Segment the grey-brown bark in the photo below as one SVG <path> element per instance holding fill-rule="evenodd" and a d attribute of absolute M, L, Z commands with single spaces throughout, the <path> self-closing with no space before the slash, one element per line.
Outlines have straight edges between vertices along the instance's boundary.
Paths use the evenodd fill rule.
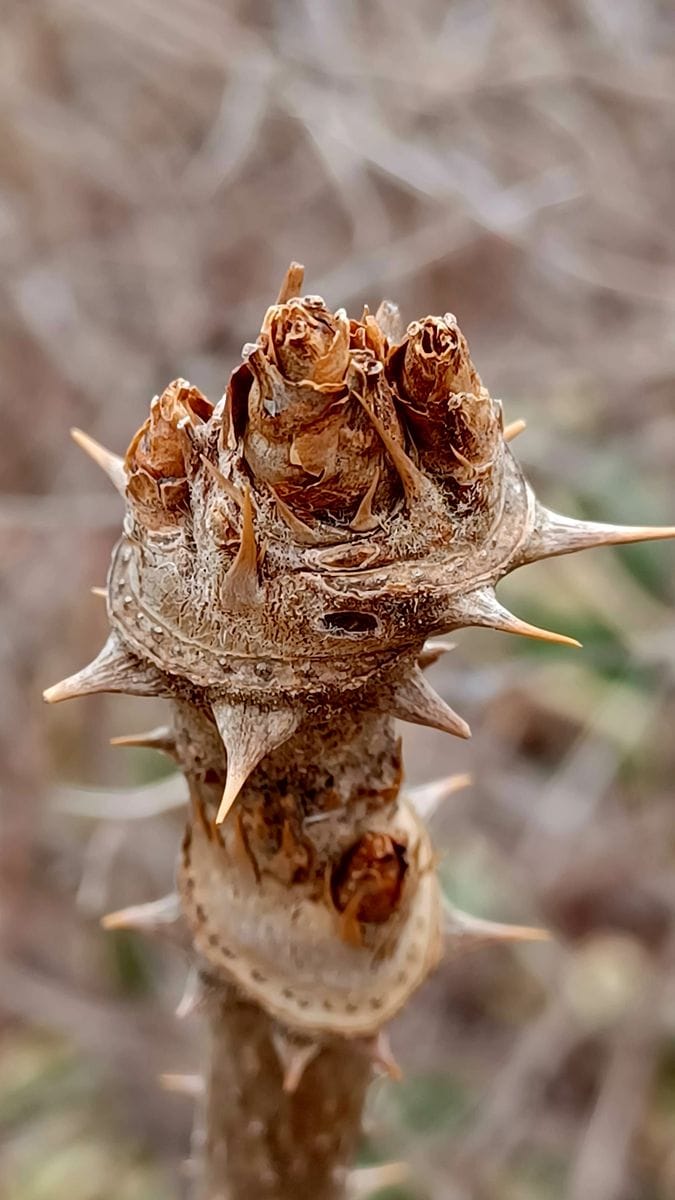
<path fill-rule="evenodd" d="M 284 1091 L 284 1072 L 278 1050 L 278 1026 L 258 1005 L 243 998 L 236 989 L 219 987 L 208 1000 L 209 1052 L 204 1172 L 199 1191 L 204 1200 L 297 1200 L 301 1197 L 341 1200 L 360 1132 L 362 1108 L 372 1068 L 365 1048 L 340 1038 L 320 1050 L 308 1063 L 295 1091 Z"/>

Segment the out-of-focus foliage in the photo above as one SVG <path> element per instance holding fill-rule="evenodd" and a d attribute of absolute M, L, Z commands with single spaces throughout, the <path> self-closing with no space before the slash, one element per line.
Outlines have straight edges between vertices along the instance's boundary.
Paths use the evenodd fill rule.
<path fill-rule="evenodd" d="M 0 890 L 0 1200 L 151 1200 L 183 1193 L 192 1101 L 158 1086 L 159 1075 L 199 1069 L 198 1020 L 174 1021 L 185 970 L 178 953 L 99 931 L 103 911 L 168 891 L 180 832 L 182 785 L 168 780 L 130 800 L 121 791 L 166 776 L 165 765 L 138 751 L 109 750 L 110 735 L 153 725 L 159 704 L 99 697 L 44 712 L 39 690 L 88 659 L 104 637 L 105 613 L 87 588 L 101 583 L 121 515 L 119 500 L 67 440 L 73 423 L 122 451 L 154 393 L 180 374 L 216 399 L 291 257 L 308 264 L 308 288 L 335 304 L 398 299 L 405 317 L 455 310 L 489 390 L 529 426 L 515 446 L 545 502 L 562 510 L 625 522 L 675 519 L 673 139 L 675 32 L 666 0 L 422 0 L 288 0 L 278 5 L 197 0 L 7 0 L 2 15 L 0 249 L 2 408 L 0 534 L 3 569 Z M 407 773 L 412 782 L 471 769 L 476 785 L 451 797 L 435 824 L 450 898 L 486 916 L 545 921 L 558 935 L 553 945 L 478 952 L 444 965 L 392 1032 L 405 1081 L 375 1083 L 362 1162 L 407 1160 L 410 1179 L 379 1195 L 398 1200 L 668 1200 L 675 1192 L 675 1062 L 673 745 L 675 638 L 672 548 L 663 545 L 591 554 L 536 566 L 503 584 L 505 601 L 524 617 L 582 637 L 584 652 L 536 648 L 493 633 L 461 633 L 457 650 L 433 669 L 436 684 L 472 723 L 474 742 L 457 746 L 436 733 L 406 733 Z"/>

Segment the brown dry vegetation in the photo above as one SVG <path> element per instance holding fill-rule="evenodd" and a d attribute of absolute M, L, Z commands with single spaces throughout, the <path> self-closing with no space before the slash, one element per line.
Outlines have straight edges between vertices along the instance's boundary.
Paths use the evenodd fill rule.
<path fill-rule="evenodd" d="M 7 0 L 2 19 L 0 243 L 4 260 L 0 341 L 2 372 L 2 753 L 0 1041 L 1 1200 L 151 1200 L 182 1194 L 191 1102 L 158 1086 L 158 1075 L 197 1069 L 199 1021 L 173 1019 L 185 972 L 179 953 L 99 931 L 103 911 L 168 891 L 181 818 L 181 783 L 168 780 L 131 800 L 121 789 L 154 781 L 165 767 L 145 752 L 109 749 L 110 735 L 151 726 L 160 702 L 98 697 L 46 712 L 40 689 L 84 663 L 103 641 L 105 613 L 87 589 L 101 583 L 121 516 L 119 499 L 68 441 L 68 426 L 80 426 L 122 451 L 155 391 L 182 374 L 215 400 L 292 257 L 308 264 L 308 287 L 334 305 L 397 299 L 405 317 L 455 310 L 485 382 L 529 427 L 516 446 L 543 500 L 564 511 L 628 522 L 675 518 L 673 135 L 675 34 L 666 0 L 516 0 L 512 3 L 293 0 L 277 5 L 196 0 Z M 666 1200 L 675 1193 L 675 1051 L 673 743 L 675 648 L 673 549 L 662 545 L 603 551 L 532 567 L 504 585 L 501 593 L 522 616 L 580 637 L 585 651 L 530 648 L 498 633 L 462 633 L 457 650 L 432 670 L 439 690 L 472 722 L 473 742 L 453 745 L 439 733 L 405 733 L 410 782 L 471 769 L 476 784 L 450 798 L 434 825 L 449 894 L 464 907 L 496 917 L 546 921 L 558 936 L 550 947 L 484 951 L 444 965 L 392 1032 L 405 1081 L 375 1084 L 363 1163 L 405 1157 L 412 1179 L 390 1195 L 418 1200 Z"/>

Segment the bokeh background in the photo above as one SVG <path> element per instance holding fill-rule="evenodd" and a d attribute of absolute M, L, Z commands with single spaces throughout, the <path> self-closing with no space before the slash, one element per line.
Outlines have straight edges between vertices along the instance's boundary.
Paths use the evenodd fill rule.
<path fill-rule="evenodd" d="M 104 605 L 88 589 L 102 583 L 122 514 L 118 496 L 67 438 L 73 423 L 122 452 L 156 391 L 182 374 L 216 400 L 293 257 L 307 263 L 307 289 L 353 309 L 395 298 L 407 319 L 448 309 L 457 313 L 482 376 L 511 419 L 529 421 L 515 448 L 545 501 L 567 512 L 622 521 L 667 522 L 675 519 L 675 222 L 675 28 L 670 0 L 288 0 L 275 4 L 201 0 L 4 0 L 0 38 L 0 283 L 2 787 L 0 830 L 0 1198 L 19 1200 L 177 1200 L 187 1189 L 192 1077 L 199 1071 L 200 1017 L 174 1018 L 187 970 L 178 952 L 99 929 L 102 913 L 170 890 L 184 791 L 157 755 L 109 748 L 109 736 L 153 726 L 162 704 L 101 696 L 46 710 L 40 690 L 90 659 L 105 637 Z M 539 647 L 489 631 L 460 633 L 456 650 L 432 670 L 438 689 L 472 722 L 474 741 L 459 746 L 437 733 L 405 732 L 409 784 L 471 770 L 474 786 L 449 797 L 433 821 L 450 898 L 484 916 L 546 923 L 556 934 L 552 945 L 485 949 L 444 964 L 392 1031 L 405 1081 L 375 1083 L 361 1164 L 406 1160 L 410 1178 L 381 1194 L 397 1200 L 659 1200 L 675 1197 L 675 829 L 672 780 L 675 763 L 675 550 L 665 544 L 591 553 L 529 568 L 503 585 L 502 597 L 522 616 L 581 637 L 584 651 Z"/>

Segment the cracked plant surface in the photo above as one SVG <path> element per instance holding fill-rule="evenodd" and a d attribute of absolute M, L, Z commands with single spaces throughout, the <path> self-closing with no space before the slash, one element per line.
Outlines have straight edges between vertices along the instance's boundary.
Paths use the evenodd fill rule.
<path fill-rule="evenodd" d="M 113 555 L 106 592 L 111 635 L 91 665 L 44 693 L 50 702 L 104 690 L 171 699 L 173 726 L 119 742 L 152 745 L 176 759 L 189 784 L 190 810 L 178 872 L 179 908 L 171 901 L 112 915 L 108 923 L 152 931 L 180 923 L 200 973 L 211 1030 L 199 1193 L 205 1200 L 308 1196 L 336 1200 L 347 1194 L 366 1089 L 374 1069 L 397 1073 L 382 1030 L 446 953 L 480 940 L 537 938 L 542 931 L 498 925 L 444 909 L 426 824 L 401 792 L 402 765 L 394 718 L 468 738 L 469 726 L 429 687 L 423 671 L 445 648 L 426 639 L 472 624 L 575 646 L 573 639 L 528 625 L 503 607 L 494 593 L 499 578 L 527 563 L 593 546 L 675 536 L 675 529 L 620 527 L 568 519 L 546 509 L 533 495 L 509 447 L 522 423 L 504 426 L 502 408 L 482 383 L 453 314 L 423 319 L 402 330 L 393 304 L 351 320 L 315 295 L 301 297 L 303 270 L 293 263 L 254 343 L 247 344 L 221 401 L 215 405 L 183 379 L 176 380 L 158 397 L 122 459 L 75 430 L 76 440 L 106 472 L 125 500 L 124 531 Z"/>

